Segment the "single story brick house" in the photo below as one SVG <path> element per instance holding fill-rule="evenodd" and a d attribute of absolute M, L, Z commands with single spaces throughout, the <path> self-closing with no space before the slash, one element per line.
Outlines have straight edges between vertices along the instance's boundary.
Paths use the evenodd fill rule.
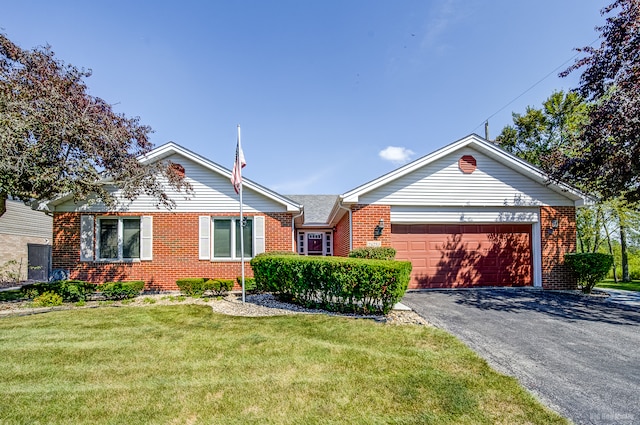
<path fill-rule="evenodd" d="M 537 286 L 549 289 L 575 288 L 576 282 L 563 264 L 563 255 L 576 249 L 575 210 L 587 200 L 583 195 L 566 185 L 550 182 L 540 170 L 477 135 L 470 135 L 447 146 L 341 195 L 281 195 L 244 178 L 243 202 L 245 258 L 266 251 L 295 251 L 303 255 L 327 255 L 346 256 L 351 249 L 369 246 L 391 246 L 397 250 L 397 258 L 410 260 L 413 265 L 411 288 L 493 286 Z M 230 182 L 231 171 L 174 143 L 167 143 L 146 154 L 145 161 L 169 160 L 182 166 L 194 192 L 188 199 L 177 193 L 168 193 L 177 203 L 173 211 L 156 209 L 152 199 L 141 197 L 112 211 L 99 202 L 74 203 L 71 198 L 61 198 L 49 203 L 54 217 L 53 267 L 69 270 L 71 277 L 99 282 L 110 280 L 145 280 L 148 289 L 176 290 L 175 280 L 182 277 L 205 276 L 232 279 L 240 275 L 239 212 L 238 198 Z M 247 261 L 245 272 L 248 277 L 253 274 Z"/>

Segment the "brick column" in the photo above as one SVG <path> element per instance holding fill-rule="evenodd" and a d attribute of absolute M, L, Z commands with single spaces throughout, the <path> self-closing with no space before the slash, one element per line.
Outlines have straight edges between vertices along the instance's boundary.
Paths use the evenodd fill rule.
<path fill-rule="evenodd" d="M 575 207 L 558 207 L 548 206 L 540 208 L 541 245 L 542 253 L 542 285 L 544 289 L 577 289 L 577 282 L 571 271 L 564 263 L 564 254 L 576 251 L 576 236 Z"/>
<path fill-rule="evenodd" d="M 390 205 L 379 205 L 357 204 L 352 206 L 353 232 L 353 249 L 366 247 L 367 241 L 380 241 L 382 246 L 391 246 L 390 237 L 391 232 L 390 209 Z M 374 230 L 381 218 L 384 220 L 384 229 L 382 235 L 374 240 Z"/>

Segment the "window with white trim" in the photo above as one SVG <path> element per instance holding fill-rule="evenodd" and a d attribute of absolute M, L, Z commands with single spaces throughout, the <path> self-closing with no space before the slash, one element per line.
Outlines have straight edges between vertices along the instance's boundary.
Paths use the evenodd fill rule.
<path fill-rule="evenodd" d="M 243 222 L 242 232 L 243 236 L 244 257 L 248 259 L 265 251 L 265 216 L 246 217 L 242 220 L 238 217 L 199 216 L 199 260 L 241 260 L 240 228 Z"/>
<path fill-rule="evenodd" d="M 97 217 L 93 215 L 82 215 L 80 222 L 80 261 L 130 261 L 135 260 L 150 261 L 153 257 L 153 216 L 109 216 Z"/>
<path fill-rule="evenodd" d="M 139 217 L 123 217 L 117 218 L 98 218 L 97 223 L 97 258 L 100 260 L 117 260 L 140 259 L 140 238 L 141 234 Z"/>
<path fill-rule="evenodd" d="M 244 258 L 251 258 L 253 255 L 253 220 L 245 217 L 242 221 L 238 218 L 214 218 L 212 227 L 213 239 L 213 257 L 223 259 L 237 259 L 241 258 L 240 226 L 244 223 L 242 234 L 243 238 Z"/>

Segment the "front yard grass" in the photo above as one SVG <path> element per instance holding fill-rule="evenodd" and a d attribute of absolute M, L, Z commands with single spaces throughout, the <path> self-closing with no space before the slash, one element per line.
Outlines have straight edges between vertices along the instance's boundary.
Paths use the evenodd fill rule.
<path fill-rule="evenodd" d="M 635 280 L 631 282 L 621 282 L 615 283 L 613 279 L 607 279 L 598 283 L 595 288 L 600 288 L 617 289 L 631 291 L 640 291 L 640 280 Z"/>
<path fill-rule="evenodd" d="M 2 424 L 27 423 L 67 424 L 140 424 L 157 423 L 180 424 L 297 424 L 364 423 L 429 424 L 533 424 L 568 423 L 565 419 L 544 407 L 512 378 L 496 373 L 484 361 L 449 334 L 432 327 L 385 325 L 371 321 L 318 315 L 303 315 L 251 318 L 217 315 L 205 306 L 181 305 L 138 308 L 108 307 L 54 312 L 23 317 L 0 318 L 0 416 Z"/>

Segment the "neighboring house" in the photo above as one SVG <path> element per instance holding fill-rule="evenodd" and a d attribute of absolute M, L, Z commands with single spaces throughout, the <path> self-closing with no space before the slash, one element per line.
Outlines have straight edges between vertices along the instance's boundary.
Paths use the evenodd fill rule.
<path fill-rule="evenodd" d="M 410 288 L 489 286 L 541 286 L 548 289 L 576 288 L 575 280 L 563 264 L 564 253 L 575 250 L 575 208 L 585 202 L 584 196 L 567 186 L 549 182 L 541 171 L 476 135 L 471 135 L 341 195 L 280 195 L 248 180 L 244 179 L 245 247 L 247 259 L 263 251 L 295 251 L 303 255 L 330 255 L 345 256 L 354 248 L 370 246 L 391 246 L 397 250 L 397 258 L 409 260 L 414 264 Z M 170 193 L 177 205 L 173 211 L 157 210 L 150 198 L 142 197 L 111 212 L 99 203 L 75 203 L 69 198 L 61 198 L 49 204 L 54 216 L 54 267 L 68 269 L 71 277 L 99 282 L 116 279 L 143 279 L 149 289 L 175 289 L 176 278 L 193 276 L 231 278 L 240 276 L 238 198 L 230 182 L 230 171 L 173 143 L 159 147 L 146 156 L 146 161 L 170 160 L 181 165 L 194 190 L 189 199 L 180 194 Z M 252 272 L 247 263 L 245 271 L 249 277 Z"/>
<path fill-rule="evenodd" d="M 50 272 L 51 247 L 52 235 L 52 217 L 47 215 L 43 212 L 34 210 L 20 201 L 6 200 L 6 211 L 0 218 L 0 273 L 0 279 L 5 280 L 24 280 L 28 279 L 39 280 L 47 280 Z"/>

